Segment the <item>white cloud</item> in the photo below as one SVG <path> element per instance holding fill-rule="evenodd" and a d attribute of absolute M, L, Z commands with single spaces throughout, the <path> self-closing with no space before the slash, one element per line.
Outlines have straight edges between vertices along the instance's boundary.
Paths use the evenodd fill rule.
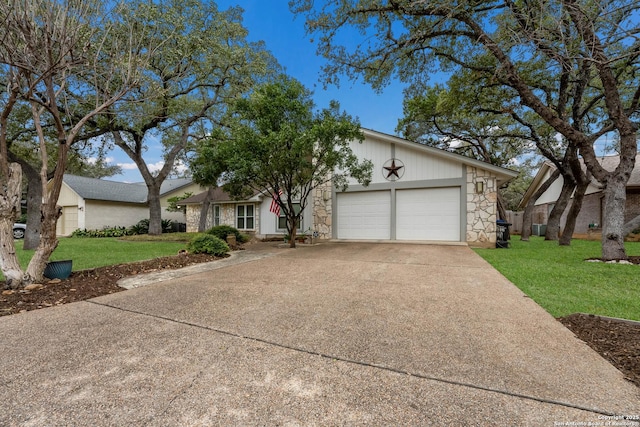
<path fill-rule="evenodd" d="M 155 163 L 147 163 L 147 166 L 150 172 L 153 173 L 154 173 L 160 170 L 164 165 L 164 161 L 159 161 Z"/>
<path fill-rule="evenodd" d="M 124 170 L 137 170 L 138 168 L 136 164 L 134 163 L 119 163 L 116 165 L 123 169 Z"/>

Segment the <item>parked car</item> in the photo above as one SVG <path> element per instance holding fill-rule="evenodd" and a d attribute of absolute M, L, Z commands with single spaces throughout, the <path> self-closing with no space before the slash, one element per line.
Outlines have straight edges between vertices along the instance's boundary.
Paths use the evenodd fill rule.
<path fill-rule="evenodd" d="M 16 223 L 14 223 L 13 228 L 13 237 L 16 239 L 20 239 L 24 238 L 26 231 L 26 224 Z"/>

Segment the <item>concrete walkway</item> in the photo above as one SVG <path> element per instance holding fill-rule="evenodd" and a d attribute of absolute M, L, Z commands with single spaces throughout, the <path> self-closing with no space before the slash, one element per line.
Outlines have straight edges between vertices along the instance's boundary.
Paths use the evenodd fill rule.
<path fill-rule="evenodd" d="M 173 278 L 93 300 L 0 318 L 3 363 L 0 367 L 0 425 L 133 426 L 295 425 L 526 425 L 536 426 L 581 425 L 634 425 L 607 417 L 640 415 L 640 390 L 623 379 L 623 375 L 580 341 L 467 247 L 450 246 L 332 243 L 292 250 L 271 246 L 265 251 L 242 254 L 248 261 Z"/>

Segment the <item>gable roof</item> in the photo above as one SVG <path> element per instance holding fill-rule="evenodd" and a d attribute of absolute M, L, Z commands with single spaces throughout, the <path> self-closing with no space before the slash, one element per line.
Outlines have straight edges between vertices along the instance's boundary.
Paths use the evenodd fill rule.
<path fill-rule="evenodd" d="M 555 165 L 549 161 L 544 161 L 519 203 L 518 208 L 522 208 L 526 206 L 533 194 L 542 184 L 546 176 L 551 173 L 556 169 Z M 640 188 L 640 152 L 636 156 L 635 166 L 627 183 L 627 188 Z M 605 170 L 612 171 L 619 165 L 619 155 L 612 155 L 610 156 L 602 156 L 598 157 L 598 161 Z M 591 181 L 591 186 L 598 188 L 602 191 L 602 185 L 592 176 Z M 587 169 L 581 157 L 580 160 L 583 170 Z M 562 180 L 562 175 L 558 179 Z"/>
<path fill-rule="evenodd" d="M 101 179 L 83 177 L 69 174 L 65 174 L 63 180 L 68 186 L 82 198 L 92 200 L 113 201 L 131 203 L 145 204 L 147 201 L 148 190 L 144 183 L 126 183 Z M 175 179 L 165 180 L 161 186 L 160 194 L 161 196 L 191 184 L 191 179 Z"/>
<path fill-rule="evenodd" d="M 370 137 L 390 143 L 400 145 L 427 153 L 432 156 L 449 160 L 473 167 L 483 169 L 493 173 L 498 177 L 498 183 L 501 184 L 515 177 L 520 173 L 516 171 L 498 166 L 455 153 L 416 142 L 410 141 L 406 139 L 376 131 L 369 129 L 362 128 L 365 137 Z"/>
<path fill-rule="evenodd" d="M 180 205 L 195 204 L 199 204 L 203 203 L 207 195 L 207 191 L 205 191 L 184 199 L 179 202 Z M 211 202 L 218 202 L 233 201 L 229 195 L 220 187 L 216 187 L 213 191 L 213 196 Z"/>
<path fill-rule="evenodd" d="M 231 203 L 254 202 L 261 200 L 261 198 L 265 193 L 259 192 L 250 197 L 246 199 L 235 199 L 228 194 L 228 193 L 224 191 L 223 187 L 216 187 L 213 191 L 213 195 L 210 203 Z M 199 204 L 203 203 L 207 195 L 207 191 L 205 191 L 184 199 L 179 202 L 180 205 Z"/>

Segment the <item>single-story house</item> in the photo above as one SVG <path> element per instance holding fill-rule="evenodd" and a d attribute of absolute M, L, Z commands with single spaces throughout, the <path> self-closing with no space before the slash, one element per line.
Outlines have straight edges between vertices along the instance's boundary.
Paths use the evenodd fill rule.
<path fill-rule="evenodd" d="M 363 129 L 365 139 L 361 144 L 355 141 L 350 144 L 358 158 L 371 160 L 374 166 L 371 185 L 365 187 L 353 180 L 345 192 L 339 191 L 329 183 L 314 190 L 305 210 L 300 228 L 302 232 L 312 233 L 321 239 L 338 239 L 351 240 L 465 242 L 475 246 L 494 246 L 496 240 L 497 190 L 502 184 L 516 176 L 516 172 L 480 161 L 376 131 Z M 222 189 L 217 189 L 208 216 L 208 225 L 228 224 L 261 238 L 286 234 L 284 219 L 270 212 L 271 197 L 267 194 L 257 194 L 246 200 L 232 200 Z M 204 193 L 182 201 L 187 207 L 187 231 L 197 231 Z"/>
<path fill-rule="evenodd" d="M 599 229 L 602 223 L 604 198 L 602 184 L 593 178 L 586 191 L 581 210 L 576 221 L 575 234 L 586 234 L 591 229 Z M 537 235 L 544 235 L 549 216 L 562 190 L 563 182 L 561 175 L 535 202 L 532 221 L 533 225 L 532 234 Z M 627 184 L 627 194 L 625 218 L 625 223 L 640 214 L 640 155 L 636 155 L 636 165 Z M 524 209 L 533 195 L 542 184 L 552 175 L 556 168 L 551 162 L 544 162 L 520 202 L 519 208 Z M 598 159 L 603 168 L 610 171 L 614 170 L 619 163 L 619 156 L 603 156 Z M 561 217 L 560 228 L 564 227 L 570 206 L 569 205 Z"/>
<path fill-rule="evenodd" d="M 62 216 L 58 219 L 57 228 L 57 234 L 62 236 L 69 235 L 77 229 L 87 229 L 92 230 L 115 226 L 121 226 L 128 227 L 137 223 L 143 219 L 149 218 L 149 207 L 147 201 L 147 186 L 143 183 L 126 183 L 65 174 L 57 204 L 62 207 Z M 176 196 L 180 196 L 188 192 L 193 194 L 203 191 L 202 187 L 194 183 L 189 179 L 168 179 L 162 184 L 160 193 L 162 210 L 162 218 L 184 223 L 185 215 L 181 212 L 169 212 L 165 210 L 169 205 L 168 199 Z"/>

